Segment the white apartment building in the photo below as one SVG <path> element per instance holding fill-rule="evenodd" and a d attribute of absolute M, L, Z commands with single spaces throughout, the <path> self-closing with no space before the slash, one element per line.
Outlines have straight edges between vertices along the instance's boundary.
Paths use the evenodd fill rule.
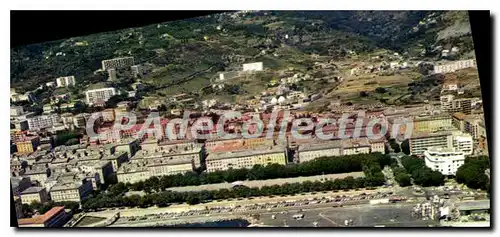
<path fill-rule="evenodd" d="M 421 133 L 416 135 L 409 139 L 410 147 L 410 151 L 412 155 L 422 155 L 427 149 L 431 147 L 444 148 L 451 148 L 453 144 L 452 136 L 452 132 L 437 132 L 435 133 Z"/>
<path fill-rule="evenodd" d="M 135 66 L 131 66 L 131 71 L 133 76 L 137 78 L 138 77 L 142 76 L 142 74 L 143 74 L 141 65 L 133 65 Z"/>
<path fill-rule="evenodd" d="M 41 187 L 31 187 L 21 192 L 20 196 L 21 198 L 22 204 L 30 204 L 34 202 L 43 203 L 49 200 L 48 195 L 45 188 Z"/>
<path fill-rule="evenodd" d="M 111 68 L 117 69 L 126 68 L 133 66 L 135 64 L 134 62 L 134 58 L 132 57 L 119 57 L 121 58 L 116 58 L 105 60 L 102 61 L 102 70 L 106 71 Z"/>
<path fill-rule="evenodd" d="M 148 166 L 148 170 L 150 174 L 150 176 L 160 176 L 180 174 L 193 171 L 194 167 L 194 163 L 193 159 L 173 160 L 165 160 L 161 158 L 160 159 L 152 160 Z"/>
<path fill-rule="evenodd" d="M 58 124 L 61 117 L 57 114 L 51 114 L 49 115 L 43 115 L 37 116 L 30 118 L 27 119 L 29 129 L 32 130 L 39 130 L 45 128 L 49 128 L 53 126 L 54 124 Z"/>
<path fill-rule="evenodd" d="M 441 111 L 445 112 L 450 113 L 462 112 L 466 114 L 471 114 L 472 104 L 472 98 L 464 98 L 456 99 L 454 95 L 450 94 L 446 94 L 448 95 L 444 95 L 440 96 Z"/>
<path fill-rule="evenodd" d="M 86 91 L 86 100 L 87 104 L 91 105 L 97 102 L 106 102 L 110 98 L 115 95 L 117 94 L 116 89 L 111 87 L 107 88 L 106 88 L 90 90 Z"/>
<path fill-rule="evenodd" d="M 455 62 L 442 65 L 435 65 L 434 68 L 434 73 L 446 73 L 453 72 L 458 70 L 472 67 L 476 67 L 476 60 L 471 59 L 469 60 L 465 60 L 455 61 Z"/>
<path fill-rule="evenodd" d="M 58 202 L 71 201 L 76 202 L 80 202 L 86 198 L 91 193 L 93 189 L 92 182 L 87 180 L 80 181 L 78 180 L 72 180 L 68 182 L 65 181 L 59 182 L 51 188 L 50 193 L 53 202 Z"/>
<path fill-rule="evenodd" d="M 249 169 L 258 164 L 263 166 L 274 163 L 283 165 L 287 164 L 286 163 L 285 147 L 275 147 L 270 149 L 259 149 L 239 151 L 229 152 L 218 152 L 209 154 L 206 160 L 206 168 L 207 172 L 211 172 L 225 170 L 232 168 L 233 169 L 238 169 L 245 168 Z"/>
<path fill-rule="evenodd" d="M 342 155 L 342 148 L 340 140 L 335 140 L 330 142 L 324 143 L 315 143 L 311 144 L 299 145 L 298 151 L 298 155 L 300 163 L 310 161 L 321 157 L 325 157 L 338 156 Z"/>
<path fill-rule="evenodd" d="M 263 71 L 263 62 L 254 62 L 256 63 L 251 63 L 243 64 L 243 71 Z"/>
<path fill-rule="evenodd" d="M 467 134 L 460 134 L 453 136 L 453 147 L 458 151 L 460 151 L 464 153 L 464 155 L 469 155 L 473 154 L 473 139 L 471 135 Z"/>
<path fill-rule="evenodd" d="M 23 114 L 24 112 L 23 107 L 21 106 L 11 106 L 10 109 L 10 116 L 13 117 L 19 116 Z"/>
<path fill-rule="evenodd" d="M 421 155 L 430 148 L 454 149 L 457 151 L 462 151 L 464 155 L 468 155 L 472 154 L 473 150 L 473 140 L 471 135 L 463 133 L 459 131 L 444 131 L 440 132 L 430 133 L 425 133 L 415 134 L 410 140 L 410 151 L 412 155 Z"/>
<path fill-rule="evenodd" d="M 463 151 L 455 151 L 455 149 L 431 148 L 424 152 L 425 162 L 426 166 L 435 171 L 438 171 L 444 175 L 455 175 L 457 170 L 460 166 L 464 164 L 465 157 Z"/>
<path fill-rule="evenodd" d="M 74 76 L 65 76 L 67 77 L 62 77 L 56 78 L 56 83 L 57 87 L 62 87 L 75 86 L 76 83 L 75 78 Z"/>
<path fill-rule="evenodd" d="M 117 74 L 116 69 L 112 68 L 111 68 L 107 70 L 108 74 L 108 81 L 113 81 L 117 80 Z"/>

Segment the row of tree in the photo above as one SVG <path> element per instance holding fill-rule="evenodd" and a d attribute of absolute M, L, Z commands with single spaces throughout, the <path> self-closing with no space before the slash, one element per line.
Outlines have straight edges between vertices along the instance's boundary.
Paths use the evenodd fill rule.
<path fill-rule="evenodd" d="M 355 178 L 351 177 L 347 177 L 343 179 L 328 180 L 324 182 L 314 181 L 316 182 L 307 181 L 300 183 L 288 183 L 281 185 L 276 185 L 250 188 L 245 186 L 239 186 L 229 189 L 212 190 L 210 191 L 205 190 L 196 192 L 181 192 L 165 191 L 147 194 L 141 196 L 136 194 L 132 195 L 117 195 L 113 192 L 101 193 L 84 201 L 82 209 L 88 211 L 98 210 L 102 208 L 121 207 L 139 207 L 143 208 L 155 205 L 160 207 L 164 207 L 174 203 L 187 203 L 191 205 L 202 202 L 206 202 L 214 200 L 224 200 L 236 198 L 249 198 L 261 196 L 290 195 L 295 195 L 299 193 L 310 192 L 317 192 L 333 190 L 344 190 L 371 187 L 375 184 L 364 177 Z"/>
<path fill-rule="evenodd" d="M 433 186 L 440 186 L 444 184 L 444 177 L 439 171 L 434 171 L 426 166 L 424 160 L 413 156 L 406 156 L 402 158 L 402 163 L 406 170 L 410 175 L 414 182 L 414 184 L 420 185 L 424 187 Z"/>
<path fill-rule="evenodd" d="M 199 185 L 247 180 L 261 180 L 307 176 L 364 171 L 362 164 L 370 162 L 376 163 L 379 168 L 390 163 L 390 158 L 386 155 L 379 153 L 372 153 L 370 154 L 364 154 L 335 157 L 323 157 L 307 162 L 295 165 L 287 165 L 271 164 L 266 166 L 256 165 L 249 169 L 232 169 L 207 173 L 205 172 L 200 174 L 193 172 L 188 173 L 158 177 L 152 177 L 144 181 L 134 183 L 125 185 L 131 190 L 148 192 L 157 191 L 162 191 L 172 187 Z M 379 171 L 373 171 L 374 175 Z M 381 177 L 373 177 L 376 179 Z"/>
<path fill-rule="evenodd" d="M 269 167 L 256 166 L 249 170 L 256 172 L 252 178 L 265 177 L 263 178 L 297 177 L 295 176 L 286 176 L 300 174 L 300 172 L 291 173 L 289 169 L 302 169 L 314 167 L 315 171 L 312 175 L 326 173 L 341 172 L 333 164 L 340 161 L 346 161 L 346 159 L 356 159 L 354 168 L 343 172 L 358 171 L 362 170 L 366 176 L 358 178 L 348 177 L 343 179 L 327 180 L 323 182 L 317 181 L 313 182 L 307 181 L 300 183 L 288 183 L 281 185 L 264 186 L 259 188 L 256 187 L 252 188 L 243 186 L 239 186 L 229 189 L 223 189 L 210 191 L 188 192 L 174 192 L 166 190 L 172 184 L 171 180 L 172 176 L 155 177 L 139 183 L 129 184 L 117 183 L 104 192 L 96 193 L 82 204 L 83 210 L 94 210 L 109 207 L 146 207 L 154 205 L 161 206 L 167 206 L 173 203 L 183 203 L 194 204 L 214 200 L 218 200 L 236 198 L 246 198 L 260 196 L 287 195 L 293 195 L 305 192 L 316 192 L 332 190 L 345 190 L 369 187 L 376 187 L 384 184 L 385 180 L 384 176 L 381 171 L 381 166 L 389 165 L 391 162 L 390 157 L 378 153 L 339 157 L 321 158 L 295 166 L 286 166 L 270 165 L 273 169 L 265 169 Z M 240 177 L 233 180 L 242 180 L 250 176 L 240 174 L 246 170 L 229 170 L 221 173 L 222 180 L 228 177 Z M 132 187 L 135 190 L 144 190 L 146 194 L 142 196 L 138 195 L 125 195 Z M 198 177 L 193 174 L 190 174 L 189 178 Z M 282 168 L 278 172 L 275 168 Z M 335 158 L 340 160 L 334 162 Z M 181 178 L 187 176 L 178 176 Z"/>
<path fill-rule="evenodd" d="M 470 188 L 477 189 L 488 190 L 489 193 L 490 185 L 489 178 L 484 171 L 490 167 L 489 158 L 488 156 L 480 156 L 478 157 L 471 157 L 466 159 L 463 165 L 459 167 L 456 173 L 456 178 L 457 182 L 465 184 Z"/>

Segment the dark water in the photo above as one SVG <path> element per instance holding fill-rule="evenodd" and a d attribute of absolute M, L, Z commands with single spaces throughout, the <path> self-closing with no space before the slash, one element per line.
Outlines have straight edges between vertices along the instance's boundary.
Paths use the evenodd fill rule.
<path fill-rule="evenodd" d="M 193 223 L 179 225 L 169 226 L 172 227 L 189 227 L 187 228 L 196 227 L 246 227 L 251 224 L 248 221 L 240 219 L 234 219 L 236 220 L 217 221 L 213 222 Z"/>

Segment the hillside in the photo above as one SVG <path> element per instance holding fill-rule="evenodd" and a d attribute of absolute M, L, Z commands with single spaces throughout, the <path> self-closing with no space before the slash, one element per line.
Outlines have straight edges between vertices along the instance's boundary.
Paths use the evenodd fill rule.
<path fill-rule="evenodd" d="M 169 85 L 194 73 L 213 67 L 192 79 L 200 81 L 198 90 L 207 85 L 217 71 L 228 70 L 238 67 L 241 63 L 261 60 L 269 67 L 277 69 L 290 67 L 303 68 L 311 67 L 310 54 L 316 54 L 339 60 L 349 56 L 350 52 L 355 52 L 360 56 L 382 49 L 388 49 L 412 57 L 426 57 L 433 58 L 441 56 L 436 47 L 446 48 L 454 46 L 460 47 L 460 54 L 456 57 L 466 57 L 473 48 L 466 12 L 388 11 L 308 11 L 304 12 L 284 11 L 259 11 L 251 12 L 226 13 L 111 32 L 103 33 L 32 45 L 11 49 L 11 87 L 27 90 L 35 88 L 41 83 L 53 80 L 58 76 L 75 75 L 82 88 L 99 78 L 93 73 L 101 66 L 101 60 L 122 56 L 134 56 L 137 63 L 149 63 L 151 69 L 146 82 L 156 86 Z M 186 90 L 195 89 L 187 86 Z"/>

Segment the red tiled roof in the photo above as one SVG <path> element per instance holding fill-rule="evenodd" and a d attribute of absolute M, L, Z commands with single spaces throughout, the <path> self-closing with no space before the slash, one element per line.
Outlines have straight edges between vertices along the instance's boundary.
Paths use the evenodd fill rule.
<path fill-rule="evenodd" d="M 53 217 L 58 214 L 62 211 L 64 211 L 64 206 L 56 206 L 58 207 L 54 207 L 45 213 L 45 214 L 29 218 L 18 219 L 18 225 L 22 225 L 37 224 L 43 224 Z"/>

